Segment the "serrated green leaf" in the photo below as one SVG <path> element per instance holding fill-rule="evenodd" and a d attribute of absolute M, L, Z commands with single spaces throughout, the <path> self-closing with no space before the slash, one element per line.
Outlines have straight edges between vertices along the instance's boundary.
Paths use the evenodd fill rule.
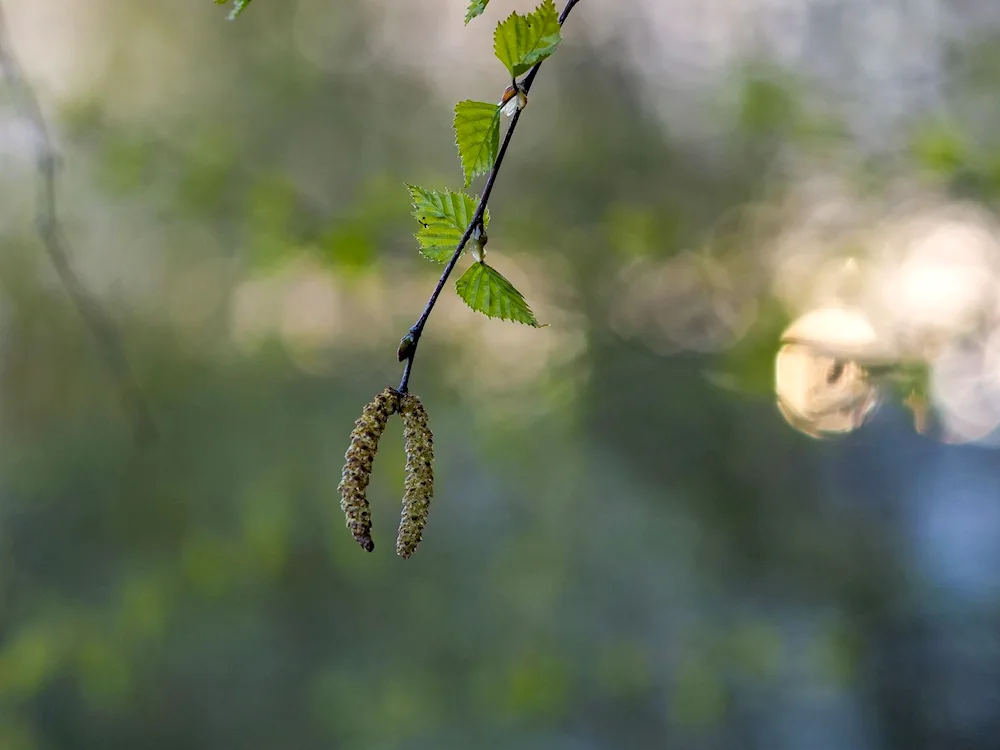
<path fill-rule="evenodd" d="M 242 13 L 245 8 L 250 4 L 251 0 L 233 0 L 233 9 L 230 13 L 229 20 L 233 20 Z M 229 0 L 215 0 L 215 4 L 221 5 L 226 4 Z"/>
<path fill-rule="evenodd" d="M 552 54 L 561 40 L 560 26 L 554 0 L 545 1 L 526 17 L 515 13 L 498 25 L 494 35 L 494 49 L 496 57 L 507 67 L 512 77 L 516 78 Z"/>
<path fill-rule="evenodd" d="M 512 321 L 538 328 L 543 326 L 537 320 L 520 292 L 496 270 L 482 262 L 475 262 L 456 282 L 457 293 L 472 309 L 493 318 Z"/>
<path fill-rule="evenodd" d="M 470 0 L 465 19 L 465 24 L 467 24 L 474 18 L 482 14 L 485 10 L 490 0 Z"/>
<path fill-rule="evenodd" d="M 464 193 L 457 193 L 446 189 L 444 192 L 429 190 L 413 185 L 406 185 L 414 205 L 412 214 L 422 226 L 415 235 L 422 255 L 432 261 L 443 263 L 450 258 L 468 227 L 476 211 L 477 203 L 475 199 Z M 487 210 L 483 218 L 484 228 L 489 222 L 489 214 Z"/>
<path fill-rule="evenodd" d="M 496 161 L 499 145 L 500 106 L 493 104 L 466 100 L 456 105 L 453 125 L 456 136 L 456 144 L 458 148 L 467 187 L 476 176 L 489 172 Z"/>

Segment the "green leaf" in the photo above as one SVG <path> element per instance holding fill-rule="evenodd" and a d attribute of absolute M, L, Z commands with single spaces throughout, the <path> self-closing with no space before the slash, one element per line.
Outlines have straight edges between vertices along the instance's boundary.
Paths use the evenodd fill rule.
<path fill-rule="evenodd" d="M 443 263 L 450 258 L 468 227 L 475 213 L 477 205 L 476 200 L 464 193 L 456 193 L 446 189 L 443 193 L 411 185 L 407 185 L 413 204 L 413 215 L 422 226 L 416 234 L 422 256 L 436 262 Z M 488 210 L 483 217 L 484 226 L 488 226 L 489 217 Z"/>
<path fill-rule="evenodd" d="M 554 0 L 545 0 L 542 4 L 526 17 L 515 13 L 498 25 L 494 35 L 494 49 L 496 56 L 508 69 L 514 79 L 552 54 L 561 40 L 560 27 Z"/>
<path fill-rule="evenodd" d="M 475 262 L 456 282 L 457 293 L 472 309 L 493 318 L 512 321 L 538 328 L 543 326 L 537 320 L 520 292 L 496 270 L 482 262 Z"/>
<path fill-rule="evenodd" d="M 467 24 L 474 18 L 482 14 L 485 10 L 490 0 L 470 0 L 469 6 L 465 18 L 465 24 Z"/>
<path fill-rule="evenodd" d="M 245 8 L 250 4 L 251 0 L 233 0 L 234 7 L 229 16 L 229 20 L 233 20 L 242 13 Z M 229 0 L 215 0 L 215 4 L 221 5 L 226 4 Z"/>
<path fill-rule="evenodd" d="M 477 175 L 488 173 L 496 161 L 499 145 L 500 106 L 494 104 L 466 100 L 456 105 L 453 125 L 456 135 L 456 140 L 465 178 L 466 188 Z"/>

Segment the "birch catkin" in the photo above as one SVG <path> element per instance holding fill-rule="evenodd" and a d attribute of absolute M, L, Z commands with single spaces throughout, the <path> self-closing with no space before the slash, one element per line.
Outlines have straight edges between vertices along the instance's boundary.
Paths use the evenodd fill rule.
<path fill-rule="evenodd" d="M 402 510 L 396 549 L 399 556 L 406 558 L 412 555 L 422 538 L 422 532 L 427 520 L 433 492 L 433 437 L 428 425 L 427 412 L 418 397 L 408 394 L 403 396 L 399 411 L 403 421 L 406 458 L 406 476 Z"/>
<path fill-rule="evenodd" d="M 375 548 L 371 535 L 371 513 L 366 494 L 379 441 L 390 417 L 400 409 L 400 394 L 388 387 L 365 406 L 352 432 L 350 445 L 345 455 L 345 464 L 338 489 L 342 497 L 341 506 L 346 518 L 347 526 L 362 548 L 370 552 Z"/>

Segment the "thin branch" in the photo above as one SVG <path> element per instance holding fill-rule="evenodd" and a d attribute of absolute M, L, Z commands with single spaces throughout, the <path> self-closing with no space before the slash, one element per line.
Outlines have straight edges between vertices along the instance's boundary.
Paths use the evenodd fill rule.
<path fill-rule="evenodd" d="M 25 77 L 12 47 L 2 4 L 0 4 L 0 75 L 11 88 L 19 115 L 32 126 L 35 143 L 38 178 L 38 192 L 36 202 L 36 229 L 48 256 L 76 309 L 96 341 L 106 365 L 116 385 L 123 407 L 130 417 L 135 439 L 142 443 L 155 439 L 156 431 L 147 405 L 131 372 L 118 334 L 110 318 L 88 290 L 72 267 L 68 243 L 60 228 L 57 206 L 56 173 L 58 157 L 37 97 Z"/>
<path fill-rule="evenodd" d="M 408 347 L 402 377 L 398 391 L 406 394 L 413 363 L 421 335 L 430 315 L 452 272 L 477 226 L 483 221 L 488 202 L 507 150 L 520 117 L 522 110 L 518 110 L 511 119 L 493 167 L 490 171 L 476 210 L 456 248 L 444 269 L 420 317 L 410 329 L 408 335 L 413 341 Z M 521 87 L 527 94 L 543 62 L 539 62 L 528 71 L 521 83 Z M 579 0 L 568 0 L 558 19 L 561 26 Z"/>

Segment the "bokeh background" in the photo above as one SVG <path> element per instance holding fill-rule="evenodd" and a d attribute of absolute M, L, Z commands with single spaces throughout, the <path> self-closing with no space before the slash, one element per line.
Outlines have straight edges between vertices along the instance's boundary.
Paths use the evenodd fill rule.
<path fill-rule="evenodd" d="M 1000 412 L 997 196 L 1000 192 L 1000 8 L 994 0 L 581 0 L 565 28 L 565 42 L 539 76 L 491 202 L 490 261 L 520 288 L 547 329 L 485 320 L 447 290 L 423 337 L 410 386 L 428 406 L 436 444 L 436 493 L 424 544 L 408 562 L 391 553 L 404 472 L 400 427 L 384 438 L 371 489 L 377 550 L 366 555 L 345 531 L 336 488 L 351 426 L 366 401 L 399 378 L 395 346 L 422 308 L 440 270 L 418 257 L 404 182 L 458 189 L 461 177 L 450 127 L 454 101 L 497 100 L 508 82 L 490 50 L 494 23 L 530 2 L 499 0 L 466 28 L 463 0 L 256 0 L 235 24 L 210 1 L 3 0 L 10 41 L 41 102 L 61 155 L 59 216 L 78 273 L 113 319 L 160 434 L 154 445 L 137 445 L 104 360 L 48 261 L 33 223 L 37 135 L 4 83 L 0 100 L 0 749 L 110 748 L 440 750 L 633 748 L 843 750 L 996 748 L 1000 729 L 1000 463 L 993 436 Z"/>

